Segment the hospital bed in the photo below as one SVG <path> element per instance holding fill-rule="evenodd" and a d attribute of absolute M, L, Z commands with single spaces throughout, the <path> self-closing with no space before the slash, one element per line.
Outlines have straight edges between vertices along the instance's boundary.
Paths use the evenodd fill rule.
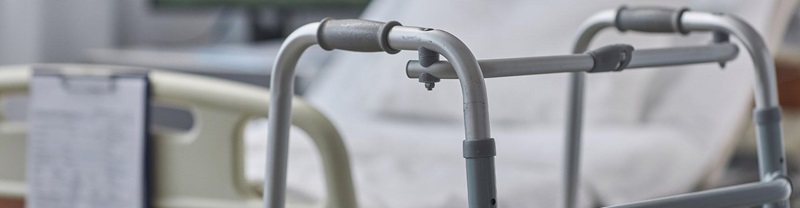
<path fill-rule="evenodd" d="M 269 92 L 265 89 L 243 84 L 206 77 L 153 70 L 149 72 L 154 103 L 189 109 L 194 120 L 194 126 L 185 132 L 156 127 L 152 133 L 153 146 L 151 170 L 154 176 L 151 193 L 154 207 L 262 207 L 259 188 L 245 177 L 245 163 L 244 128 L 249 120 L 260 117 L 268 117 Z M 337 207 L 342 208 L 355 207 L 354 191 L 345 146 L 335 127 L 325 116 L 301 99 L 294 97 L 292 124 L 306 134 L 316 147 L 322 162 L 327 196 L 326 207 Z M 5 120 L 0 113 L 0 181 L 0 199 L 21 200 L 27 191 L 25 180 L 25 140 L 28 130 L 25 123 Z M 87 70 L 131 69 L 131 67 L 92 65 L 50 64 L 42 65 L 0 66 L 0 99 L 26 94 L 33 68 L 44 66 L 54 68 L 76 68 Z M 293 203 L 298 206 L 312 206 L 304 203 Z"/>

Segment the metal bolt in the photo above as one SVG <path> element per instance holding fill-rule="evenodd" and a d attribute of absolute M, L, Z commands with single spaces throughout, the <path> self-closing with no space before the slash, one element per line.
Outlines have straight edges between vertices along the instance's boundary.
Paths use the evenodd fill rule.
<path fill-rule="evenodd" d="M 433 91 L 431 90 L 435 87 L 435 83 L 431 82 L 427 82 L 426 84 L 425 82 L 425 88 L 429 91 Z"/>
<path fill-rule="evenodd" d="M 435 83 L 440 81 L 440 79 L 431 75 L 427 73 L 421 73 L 419 77 L 419 81 L 420 83 L 424 83 L 425 87 L 428 91 L 430 91 L 435 87 Z"/>

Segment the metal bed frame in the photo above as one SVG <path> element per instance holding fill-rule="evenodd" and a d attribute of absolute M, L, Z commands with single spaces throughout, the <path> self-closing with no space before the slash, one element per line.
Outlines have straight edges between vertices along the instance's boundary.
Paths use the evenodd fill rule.
<path fill-rule="evenodd" d="M 573 49 L 574 53 L 584 53 L 593 36 L 603 28 L 614 26 L 623 31 L 687 33 L 691 31 L 713 31 L 714 45 L 640 50 L 634 50 L 632 46 L 620 44 L 606 46 L 581 54 L 555 56 L 484 60 L 478 61 L 464 43 L 454 36 L 442 30 L 403 26 L 396 22 L 383 23 L 365 20 L 326 20 L 305 25 L 292 33 L 281 47 L 272 75 L 267 167 L 264 188 L 265 207 L 279 208 L 284 206 L 290 110 L 295 65 L 305 49 L 317 43 L 325 50 L 337 49 L 362 52 L 385 52 L 393 54 L 403 50 L 414 50 L 419 52 L 419 61 L 409 61 L 406 67 L 408 77 L 417 78 L 430 91 L 440 79 L 459 79 L 462 88 L 465 131 L 466 138 L 463 142 L 463 156 L 466 161 L 468 203 L 470 208 L 497 207 L 494 160 L 495 144 L 490 131 L 484 78 L 569 72 L 571 76 L 567 122 L 563 206 L 573 208 L 578 182 L 578 172 L 581 135 L 584 73 L 619 71 L 624 69 L 699 63 L 724 63 L 735 58 L 739 51 L 737 46 L 728 42 L 728 35 L 736 36 L 750 53 L 757 71 L 755 121 L 758 131 L 758 144 L 761 182 L 740 185 L 628 204 L 614 207 L 719 207 L 764 205 L 770 208 L 789 207 L 787 200 L 791 192 L 791 184 L 786 175 L 780 121 L 780 113 L 775 82 L 774 65 L 761 37 L 752 27 L 736 17 L 720 14 L 658 8 L 645 8 L 631 9 L 624 7 L 596 14 L 582 25 Z M 439 61 L 440 54 L 448 61 Z"/>

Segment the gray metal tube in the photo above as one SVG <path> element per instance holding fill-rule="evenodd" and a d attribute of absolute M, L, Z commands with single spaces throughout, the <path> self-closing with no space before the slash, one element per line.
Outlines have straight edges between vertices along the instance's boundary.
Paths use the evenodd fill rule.
<path fill-rule="evenodd" d="M 662 208 L 685 207 L 720 208 L 733 207 L 750 207 L 775 202 L 788 200 L 791 193 L 791 185 L 788 180 L 782 178 L 766 182 L 760 182 L 745 184 L 722 188 L 680 195 L 616 206 L 611 206 L 611 208 Z"/>
<path fill-rule="evenodd" d="M 781 111 L 779 107 L 773 107 L 771 108 L 763 108 L 755 109 L 753 117 L 755 121 L 757 137 L 757 143 L 760 175 L 762 182 L 770 181 L 778 177 L 783 177 L 787 176 L 784 154 L 781 126 Z M 789 207 L 788 199 L 776 203 L 765 205 L 765 207 Z"/>
<path fill-rule="evenodd" d="M 444 31 L 431 29 L 398 26 L 391 30 L 388 35 L 389 46 L 394 49 L 403 50 L 416 50 L 421 47 L 441 54 L 452 63 L 462 88 L 464 116 L 466 140 L 478 140 L 491 139 L 489 125 L 488 104 L 484 80 L 480 66 L 472 53 L 463 42 L 454 36 Z M 470 157 L 466 159 L 469 207 L 473 208 L 484 207 L 497 207 L 494 160 L 494 156 L 489 157 Z"/>
<path fill-rule="evenodd" d="M 582 128 L 584 86 L 585 74 L 582 72 L 575 72 L 570 74 L 570 79 L 568 93 L 568 101 L 565 139 L 563 180 L 564 186 L 561 201 L 563 208 L 574 208 L 576 205 L 578 187 L 580 182 L 579 175 Z M 578 31 L 578 35 L 574 44 L 572 52 L 576 54 L 585 52 L 592 38 L 602 29 L 609 26 L 613 26 L 616 15 L 616 10 L 609 10 L 597 14 L 591 17 L 580 26 Z"/>
<path fill-rule="evenodd" d="M 522 58 L 483 60 L 478 61 L 485 78 L 501 77 L 566 72 L 581 72 L 590 70 L 594 64 L 593 58 L 587 54 L 570 55 Z M 454 79 L 458 78 L 455 73 L 451 64 L 446 61 L 438 61 L 427 67 L 420 66 L 419 61 L 414 60 L 408 62 L 406 68 L 406 73 L 409 78 L 418 78 L 421 73 L 428 73 L 440 79 Z"/>
<path fill-rule="evenodd" d="M 573 72 L 587 72 L 595 66 L 592 57 L 587 54 L 575 54 L 571 55 L 536 57 L 503 59 L 479 60 L 479 64 L 485 78 L 530 75 L 539 74 Z M 626 69 L 700 63 L 713 62 L 725 62 L 734 59 L 738 54 L 738 48 L 735 44 L 726 43 L 706 46 L 698 46 L 655 49 L 645 49 L 633 51 L 632 60 Z M 408 78 L 418 78 L 421 73 L 427 73 L 441 79 L 456 79 L 457 77 L 451 65 L 446 61 L 439 61 L 427 67 L 420 66 L 419 61 L 414 60 L 407 63 L 406 71 Z"/>
<path fill-rule="evenodd" d="M 778 106 L 777 86 L 775 79 L 775 70 L 773 60 L 764 41 L 755 29 L 739 18 L 729 15 L 687 11 L 683 15 L 681 23 L 684 29 L 692 31 L 720 31 L 736 36 L 750 53 L 756 72 L 756 84 L 755 88 L 756 104 L 759 107 L 774 107 Z"/>
<path fill-rule="evenodd" d="M 579 188 L 580 180 L 580 162 L 583 113 L 584 91 L 585 74 L 582 72 L 575 72 L 570 74 L 569 83 L 568 101 L 566 121 L 569 128 L 566 129 L 565 136 L 564 159 L 564 171 L 563 180 L 564 186 L 562 198 L 562 206 L 566 208 L 575 208 L 577 199 L 577 192 Z"/>
<path fill-rule="evenodd" d="M 282 208 L 285 204 L 285 198 L 288 150 L 292 99 L 296 65 L 303 52 L 309 47 L 317 43 L 317 39 L 316 35 L 319 23 L 310 23 L 299 28 L 289 35 L 280 48 L 272 73 L 270 91 L 271 91 L 268 128 L 270 129 L 267 140 L 266 171 L 264 181 L 264 191 L 263 195 L 265 208 Z"/>

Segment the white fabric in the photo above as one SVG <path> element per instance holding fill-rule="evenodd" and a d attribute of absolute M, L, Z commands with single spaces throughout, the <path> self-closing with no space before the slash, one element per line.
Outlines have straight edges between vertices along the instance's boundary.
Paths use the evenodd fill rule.
<path fill-rule="evenodd" d="M 426 125 L 425 132 L 418 132 L 421 126 L 405 122 L 390 121 L 367 123 L 352 121 L 338 126 L 343 129 L 358 128 L 363 130 L 345 134 L 350 152 L 359 199 L 363 207 L 466 207 L 464 163 L 461 153 L 461 130 L 455 126 L 430 124 Z M 594 133 L 586 136 L 585 145 L 594 147 L 584 150 L 584 177 L 601 182 L 593 189 L 604 190 L 609 185 L 623 188 L 627 196 L 650 197 L 649 192 L 639 193 L 640 190 L 650 189 L 654 177 L 669 181 L 679 180 L 699 173 L 691 171 L 663 171 L 668 170 L 697 170 L 700 162 L 691 159 L 700 150 L 690 142 L 687 137 L 667 128 L 653 126 L 631 127 L 589 128 Z M 561 188 L 558 159 L 561 155 L 562 141 L 562 130 L 558 125 L 531 129 L 509 128 L 498 128 L 494 134 L 498 139 L 497 174 L 499 198 L 503 207 L 557 207 L 558 192 Z M 290 197 L 301 198 L 316 202 L 324 201 L 324 186 L 318 154 L 302 132 L 293 130 L 289 166 L 288 188 Z M 594 203 L 589 193 L 581 193 L 580 205 L 587 207 Z M 265 140 L 259 139 L 250 141 L 249 148 L 260 149 L 265 147 Z M 248 161 L 251 166 L 260 167 L 264 162 L 263 157 L 255 157 Z M 264 138 L 264 131 L 254 131 L 250 138 Z M 266 122 L 262 121 L 252 126 L 260 129 L 266 126 Z M 262 171 L 250 171 L 250 177 L 259 177 Z M 684 183 L 682 188 L 689 189 L 690 183 Z M 606 184 L 605 181 L 612 181 L 618 184 Z M 637 173 L 632 178 L 628 171 Z M 660 195 L 674 193 L 661 191 Z M 638 151 L 649 147 L 650 151 Z"/>
<path fill-rule="evenodd" d="M 722 72 L 713 64 L 667 68 L 656 70 L 629 70 L 622 73 L 591 74 L 587 78 L 585 136 L 582 169 L 580 207 L 615 204 L 692 191 L 732 141 L 734 133 L 750 105 L 750 87 L 753 74 L 746 50 L 742 49 L 741 55 Z M 351 156 L 359 202 L 362 207 L 466 207 L 466 187 L 461 145 L 463 134 L 460 88 L 456 80 L 444 80 L 430 93 L 419 83 L 404 76 L 403 68 L 407 60 L 416 59 L 416 53 L 404 52 L 396 55 L 337 52 L 320 80 L 310 88 L 308 98 L 335 122 L 343 134 Z M 590 1 L 509 1 L 498 2 L 469 0 L 415 1 L 376 0 L 372 3 L 362 18 L 382 21 L 397 20 L 405 25 L 439 28 L 451 32 L 464 41 L 479 59 L 564 54 L 569 52 L 577 28 L 585 19 L 599 11 L 616 8 L 625 2 L 614 0 Z M 487 79 L 492 133 L 498 144 L 497 168 L 499 204 L 503 207 L 556 207 L 559 191 L 567 76 L 563 74 Z M 309 200 L 323 200 L 320 170 L 313 148 L 296 143 L 305 139 L 293 134 L 288 185 L 292 193 L 308 196 Z M 671 7 L 689 6 L 696 10 L 728 12 L 739 15 L 761 30 L 767 27 L 772 1 L 688 1 L 636 1 L 628 5 L 663 5 Z M 615 43 L 629 43 L 639 48 L 705 44 L 710 40 L 708 32 L 679 38 L 675 35 L 621 34 L 610 28 L 595 39 L 593 46 Z"/>

